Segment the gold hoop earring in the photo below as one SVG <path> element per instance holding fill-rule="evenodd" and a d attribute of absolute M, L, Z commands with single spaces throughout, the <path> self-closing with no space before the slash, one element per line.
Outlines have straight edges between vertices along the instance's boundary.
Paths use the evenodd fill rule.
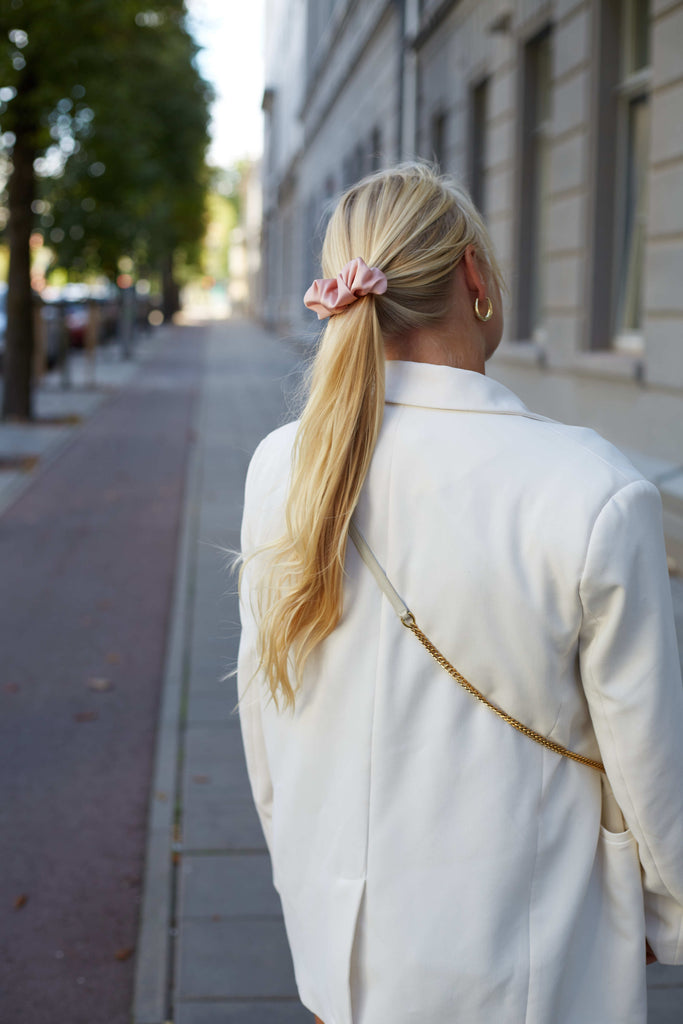
<path fill-rule="evenodd" d="M 479 308 L 479 297 L 475 298 L 474 309 L 476 317 L 484 322 L 490 320 L 493 314 L 493 306 L 490 297 L 486 296 L 487 308 L 486 313 L 482 314 Z"/>

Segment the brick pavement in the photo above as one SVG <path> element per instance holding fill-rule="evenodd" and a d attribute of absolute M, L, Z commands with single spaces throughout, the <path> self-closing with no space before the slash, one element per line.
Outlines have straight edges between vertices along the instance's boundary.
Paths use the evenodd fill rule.
<path fill-rule="evenodd" d="M 187 456 L 202 373 L 202 330 L 172 328 L 155 337 L 149 360 L 138 361 L 113 383 L 114 393 L 78 389 L 38 395 L 39 409 L 47 397 L 63 411 L 78 405 L 85 421 L 40 438 L 41 425 L 0 424 L 0 436 L 7 452 L 20 439 L 39 446 L 40 459 L 6 502 L 0 521 L 0 861 L 0 1021 L 11 1024 L 129 1024 L 135 947 L 146 836 L 146 813 Z"/>

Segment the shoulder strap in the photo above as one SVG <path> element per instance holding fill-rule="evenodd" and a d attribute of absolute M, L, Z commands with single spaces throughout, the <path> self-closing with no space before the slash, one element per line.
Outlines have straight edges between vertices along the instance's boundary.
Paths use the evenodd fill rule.
<path fill-rule="evenodd" d="M 363 561 L 370 570 L 378 585 L 389 601 L 392 607 L 404 626 L 411 630 L 420 642 L 439 665 L 469 693 L 517 730 L 544 747 L 603 773 L 605 772 L 604 766 L 601 762 L 576 753 L 551 740 L 527 726 L 505 712 L 490 701 L 457 670 L 434 645 L 418 626 L 412 613 L 393 586 L 352 518 L 349 525 L 349 534 Z"/>

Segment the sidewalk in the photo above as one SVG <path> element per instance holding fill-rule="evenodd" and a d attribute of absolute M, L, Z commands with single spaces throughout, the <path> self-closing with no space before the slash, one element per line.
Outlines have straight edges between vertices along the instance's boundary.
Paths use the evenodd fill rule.
<path fill-rule="evenodd" d="M 150 814 L 145 884 L 137 956 L 137 974 L 133 1024 L 304 1024 L 313 1020 L 298 1002 L 277 894 L 272 887 L 270 864 L 249 789 L 237 715 L 232 713 L 236 701 L 235 680 L 219 681 L 236 664 L 239 624 L 235 580 L 226 570 L 224 548 L 238 548 L 244 478 L 251 453 L 262 436 L 289 417 L 282 396 L 298 382 L 296 359 L 271 335 L 248 323 L 217 323 L 210 328 L 195 451 L 187 479 L 184 520 L 156 754 L 156 770 Z"/>
<path fill-rule="evenodd" d="M 231 711 L 236 701 L 234 678 L 221 683 L 220 677 L 235 666 L 239 631 L 234 579 L 226 572 L 223 548 L 238 548 L 244 475 L 253 449 L 264 434 L 288 418 L 285 398 L 297 383 L 297 358 L 271 336 L 253 325 L 233 322 L 210 327 L 202 400 L 196 429 L 197 441 L 186 485 L 185 509 L 170 633 L 150 811 L 144 898 L 141 912 L 133 1024 L 312 1024 L 312 1018 L 298 1001 L 277 897 L 272 887 L 268 856 L 251 800 L 243 758 L 238 719 Z M 683 1003 L 683 969 L 654 966 L 647 971 L 651 991 L 649 1024 L 681 1024 Z M 683 581 L 673 579 L 679 639 L 683 643 Z"/>

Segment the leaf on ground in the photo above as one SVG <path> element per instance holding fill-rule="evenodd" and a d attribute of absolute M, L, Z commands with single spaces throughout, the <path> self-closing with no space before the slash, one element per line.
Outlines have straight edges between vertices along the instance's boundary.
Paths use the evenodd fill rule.
<path fill-rule="evenodd" d="M 120 961 L 124 961 L 130 958 L 133 952 L 134 948 L 132 947 L 125 947 L 117 950 L 115 954 L 115 958 Z"/>
<path fill-rule="evenodd" d="M 172 855 L 172 862 L 174 866 L 180 865 L 181 860 L 181 855 L 179 851 L 174 851 Z"/>
<path fill-rule="evenodd" d="M 87 682 L 87 685 L 89 689 L 99 692 L 107 691 L 113 688 L 113 685 L 110 679 L 99 677 L 90 677 Z"/>
<path fill-rule="evenodd" d="M 108 663 L 113 664 L 119 664 L 121 659 L 120 653 L 114 652 L 108 652 L 105 657 Z"/>
<path fill-rule="evenodd" d="M 20 688 L 18 684 L 14 683 L 5 684 L 3 688 L 5 692 L 13 694 L 19 692 Z"/>
<path fill-rule="evenodd" d="M 25 893 L 21 893 L 15 898 L 14 905 L 15 909 L 18 909 L 22 907 L 27 903 L 28 899 L 28 895 Z"/>
<path fill-rule="evenodd" d="M 211 781 L 208 775 L 199 774 L 192 776 L 192 782 L 199 784 L 205 784 Z"/>
<path fill-rule="evenodd" d="M 79 712 L 74 714 L 74 720 L 77 722 L 86 722 L 96 720 L 98 717 L 98 711 L 85 711 L 83 712 Z"/>
<path fill-rule="evenodd" d="M 157 791 L 155 795 L 156 799 L 162 802 L 166 802 L 168 799 L 168 797 L 166 793 L 162 791 Z"/>

